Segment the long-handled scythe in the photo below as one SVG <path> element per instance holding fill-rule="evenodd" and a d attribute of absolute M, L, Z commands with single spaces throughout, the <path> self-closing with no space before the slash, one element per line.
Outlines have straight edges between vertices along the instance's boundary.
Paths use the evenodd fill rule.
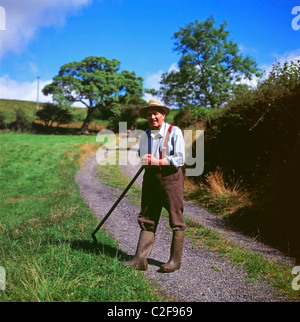
<path fill-rule="evenodd" d="M 97 227 L 91 235 L 93 239 L 94 243 L 97 243 L 96 234 L 100 229 L 109 217 L 120 202 L 124 197 L 128 191 L 144 169 L 144 166 L 142 166 L 138 171 L 134 177 L 126 188 L 114 204 L 109 211 L 105 216 Z"/>

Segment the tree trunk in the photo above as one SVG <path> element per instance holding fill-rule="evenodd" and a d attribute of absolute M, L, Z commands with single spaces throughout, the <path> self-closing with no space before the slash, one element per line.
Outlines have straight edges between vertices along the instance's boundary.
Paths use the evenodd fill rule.
<path fill-rule="evenodd" d="M 80 133 L 83 134 L 89 134 L 88 127 L 91 121 L 92 117 L 92 116 L 94 109 L 93 107 L 88 107 L 87 115 L 85 120 L 84 121 L 82 126 L 81 129 Z"/>

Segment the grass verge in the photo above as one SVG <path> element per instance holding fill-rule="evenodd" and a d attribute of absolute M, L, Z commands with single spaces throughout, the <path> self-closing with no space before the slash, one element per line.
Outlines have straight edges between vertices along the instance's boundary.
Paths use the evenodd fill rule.
<path fill-rule="evenodd" d="M 6 270 L 6 291 L 0 291 L 0 302 L 79 302 L 92 301 L 107 302 L 158 301 L 162 299 L 141 273 L 121 265 L 120 261 L 126 256 L 118 248 L 116 242 L 102 231 L 97 234 L 98 244 L 93 244 L 90 234 L 99 222 L 81 198 L 78 185 L 74 182 L 75 175 L 79 168 L 79 162 L 83 160 L 85 154 L 92 152 L 96 137 L 35 135 L 25 134 L 0 134 L 1 153 L 0 166 L 0 198 L 1 202 L 0 213 L 0 265 Z"/>

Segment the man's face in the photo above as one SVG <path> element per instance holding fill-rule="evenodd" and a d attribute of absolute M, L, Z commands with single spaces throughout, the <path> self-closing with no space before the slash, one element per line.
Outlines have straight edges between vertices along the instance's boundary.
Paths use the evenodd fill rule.
<path fill-rule="evenodd" d="M 149 126 L 154 130 L 159 130 L 161 127 L 163 123 L 165 118 L 165 114 L 164 114 L 160 111 L 154 108 L 150 108 L 147 112 L 147 118 Z"/>

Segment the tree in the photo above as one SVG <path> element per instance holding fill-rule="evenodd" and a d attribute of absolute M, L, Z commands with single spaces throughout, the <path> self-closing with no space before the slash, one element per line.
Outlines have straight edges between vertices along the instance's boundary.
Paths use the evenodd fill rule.
<path fill-rule="evenodd" d="M 143 79 L 136 76 L 134 72 L 130 72 L 126 70 L 120 72 L 120 63 L 117 59 L 109 60 L 104 57 L 88 57 L 79 62 L 72 62 L 61 67 L 58 76 L 54 77 L 53 82 L 45 87 L 42 92 L 46 95 L 52 94 L 55 97 L 63 97 L 71 103 L 80 102 L 87 107 L 87 115 L 84 121 L 81 129 L 81 133 L 88 133 L 88 126 L 92 118 L 93 113 L 96 108 L 109 108 L 113 109 L 115 113 L 119 113 L 121 105 L 127 104 L 134 97 L 141 97 L 143 93 Z"/>
<path fill-rule="evenodd" d="M 148 103 L 144 102 L 143 103 L 143 104 L 133 104 L 126 105 L 121 109 L 120 114 L 118 117 L 114 117 L 110 118 L 110 125 L 113 129 L 117 131 L 119 127 L 118 126 L 119 122 L 126 122 L 127 124 L 127 128 L 132 130 L 133 129 L 137 126 L 137 120 L 139 117 L 139 109 L 146 105 Z"/>
<path fill-rule="evenodd" d="M 218 29 L 214 26 L 215 20 L 211 17 L 206 20 L 201 22 L 197 20 L 189 24 L 184 28 L 174 34 L 175 44 L 174 51 L 182 54 L 178 65 L 179 69 L 162 74 L 161 86 L 159 92 L 162 96 L 165 102 L 169 104 L 190 105 L 199 105 L 212 108 L 221 106 L 228 98 L 238 85 L 242 78 L 251 80 L 253 75 L 262 76 L 254 60 L 249 57 L 243 58 L 239 52 L 237 44 L 231 40 L 228 40 L 229 33 L 226 29 L 227 24 L 225 20 Z"/>
<path fill-rule="evenodd" d="M 44 104 L 43 108 L 37 111 L 36 114 L 39 119 L 43 121 L 46 127 L 52 127 L 52 126 L 55 121 L 57 123 L 57 127 L 61 124 L 68 124 L 73 120 L 73 116 L 69 110 L 65 109 L 58 105 L 50 103 L 45 103 L 47 104 Z"/>

